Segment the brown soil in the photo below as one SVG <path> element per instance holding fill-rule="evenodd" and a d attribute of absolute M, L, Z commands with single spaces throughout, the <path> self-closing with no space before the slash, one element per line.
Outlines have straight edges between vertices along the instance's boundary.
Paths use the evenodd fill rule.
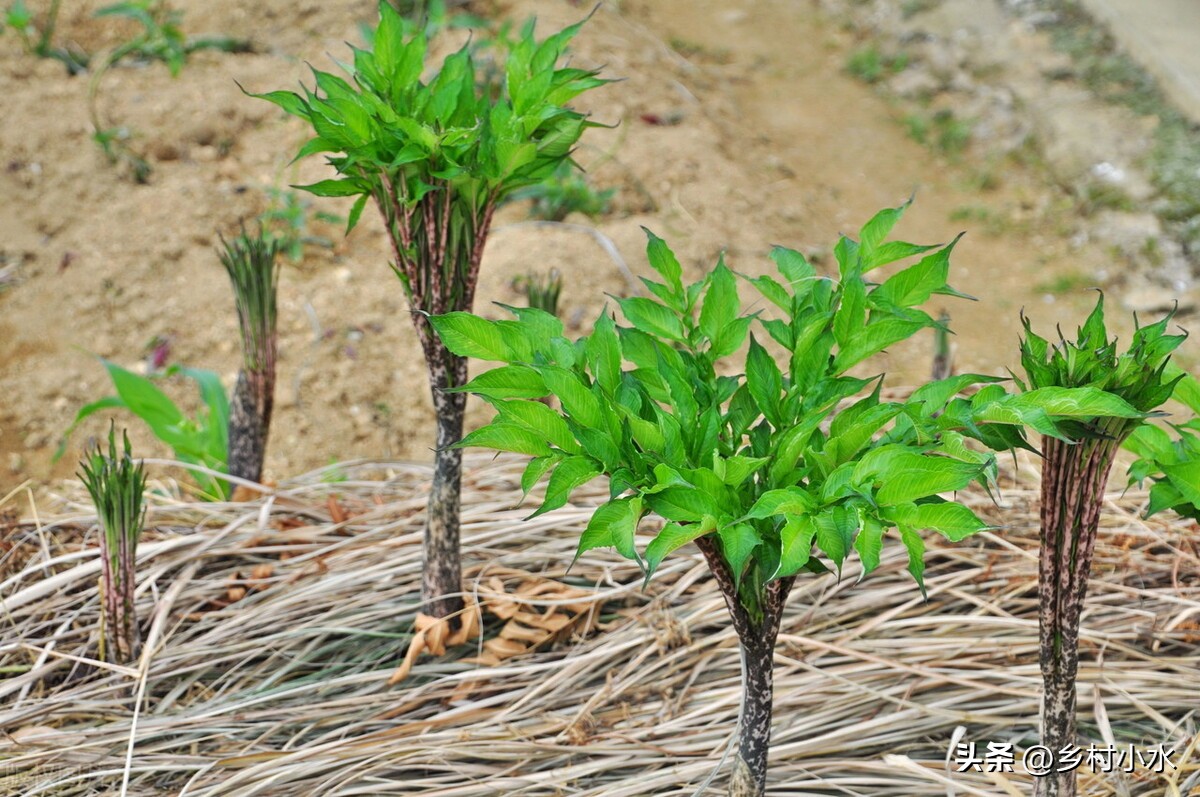
<path fill-rule="evenodd" d="M 971 151 L 953 162 L 906 138 L 896 107 L 842 70 L 853 38 L 806 0 L 628 0 L 601 8 L 576 42 L 577 58 L 626 79 L 584 97 L 581 104 L 615 129 L 589 131 L 578 157 L 597 185 L 620 188 L 612 214 L 594 223 L 636 272 L 644 272 L 642 224 L 667 238 L 696 277 L 724 247 L 735 270 L 760 272 L 769 244 L 780 243 L 825 257 L 839 230 L 852 234 L 875 210 L 919 196 L 898 232 L 910 241 L 944 241 L 964 227 L 969 233 L 956 252 L 952 283 L 982 302 L 950 301 L 960 370 L 1000 371 L 1014 360 L 1019 307 L 1026 306 L 1045 328 L 1073 324 L 1092 297 L 1077 290 L 1050 308 L 1039 286 L 1056 277 L 1116 266 L 1101 247 L 1073 249 L 1064 233 L 1062 198 L 1035 168 L 1007 162 L 999 172 L 999 185 L 982 193 L 969 186 L 984 153 Z M 107 377 L 88 351 L 134 367 L 154 335 L 170 336 L 173 360 L 219 371 L 231 386 L 239 361 L 229 285 L 213 251 L 218 235 L 265 210 L 264 189 L 330 176 L 318 157 L 289 168 L 289 159 L 306 137 L 299 123 L 240 93 L 235 79 L 254 92 L 293 86 L 306 76 L 305 61 L 326 69 L 372 16 L 372 4 L 345 0 L 182 3 L 188 33 L 221 33 L 251 39 L 258 52 L 242 55 L 199 53 L 174 80 L 162 64 L 120 66 L 108 75 L 101 90 L 104 114 L 136 130 L 135 146 L 148 153 L 154 171 L 148 185 L 136 185 L 108 164 L 90 139 L 85 78 L 69 78 L 58 63 L 25 55 L 12 35 L 0 36 L 0 143 L 0 267 L 17 262 L 17 281 L 0 295 L 0 497 L 23 479 L 68 476 L 83 442 L 108 424 L 96 417 L 77 434 L 65 459 L 53 467 L 49 456 L 78 407 L 109 392 Z M 309 246 L 303 264 L 285 266 L 280 302 L 281 364 L 268 477 L 361 456 L 427 457 L 433 416 L 425 374 L 400 287 L 390 271 L 381 227 L 371 213 L 348 239 L 333 225 L 310 222 L 333 246 Z M 627 280 L 594 238 L 576 229 L 525 224 L 526 207 L 511 206 L 499 216 L 486 252 L 477 308 L 491 315 L 490 301 L 518 302 L 513 277 L 558 266 L 566 275 L 563 317 L 582 333 L 610 294 L 628 292 Z M 60 36 L 93 51 L 121 40 L 128 30 L 90 17 L 98 2 L 71 3 Z M 561 0 L 514 0 L 496 13 L 519 19 L 536 12 L 545 31 L 578 19 L 587 9 Z M 913 381 L 929 371 L 931 339 L 920 339 L 872 365 Z M 955 208 L 988 207 L 1004 224 L 948 220 Z M 137 422 L 123 415 L 139 452 L 168 454 Z M 317 199 L 311 209 L 345 213 L 342 203 Z"/>

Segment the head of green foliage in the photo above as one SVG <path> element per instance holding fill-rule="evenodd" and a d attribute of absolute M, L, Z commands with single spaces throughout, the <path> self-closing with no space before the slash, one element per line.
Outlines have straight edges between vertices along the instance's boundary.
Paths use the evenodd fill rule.
<path fill-rule="evenodd" d="M 1133 416 L 1098 412 L 1096 418 L 1123 418 L 1124 422 L 1109 430 L 1122 438 L 1169 398 L 1183 375 L 1167 376 L 1171 353 L 1186 339 L 1187 335 L 1169 335 L 1165 333 L 1174 311 L 1150 326 L 1136 326 L 1128 350 L 1118 351 L 1116 336 L 1111 338 L 1104 322 L 1104 297 L 1103 293 L 1072 342 L 1061 334 L 1054 345 L 1034 332 L 1029 319 L 1022 316 L 1026 336 L 1021 340 L 1021 364 L 1027 380 L 1015 379 L 1022 390 L 1044 388 L 1084 388 L 1115 397 L 1140 413 Z M 1086 423 L 1073 430 L 1081 435 L 1087 432 Z"/>
<path fill-rule="evenodd" d="M 260 227 L 256 234 L 251 234 L 243 227 L 240 234 L 229 240 L 221 237 L 222 248 L 217 253 L 230 279 L 234 292 L 246 367 L 253 371 L 262 371 L 274 366 L 275 355 L 275 334 L 277 318 L 277 287 L 280 267 L 277 258 L 284 245 L 281 240 L 268 234 Z"/>
<path fill-rule="evenodd" d="M 578 553 L 609 545 L 641 566 L 648 580 L 667 554 L 702 536 L 713 536 L 752 616 L 769 581 L 841 567 L 856 550 L 865 576 L 879 564 L 884 532 L 895 528 L 908 551 L 911 574 L 922 583 L 924 542 L 918 531 L 929 528 L 956 540 L 988 527 L 968 507 L 940 496 L 976 482 L 989 483 L 995 458 L 966 444 L 967 437 L 982 435 L 967 399 L 965 423 L 955 425 L 939 417 L 963 386 L 996 379 L 974 375 L 926 385 L 904 402 L 882 400 L 880 377 L 847 373 L 873 355 L 938 322 L 917 307 L 935 294 L 958 295 L 946 282 L 952 244 L 929 246 L 884 240 L 906 207 L 883 210 L 862 228 L 857 241 L 843 236 L 836 246 L 839 278 L 824 278 L 796 251 L 778 247 L 771 252 L 777 274 L 740 278 L 721 261 L 701 280 L 685 285 L 680 264 L 666 243 L 649 232 L 648 261 L 661 280 L 643 280 L 651 296 L 617 299 L 625 324 L 604 312 L 589 335 L 569 342 L 558 319 L 530 308 L 509 308 L 516 320 L 490 321 L 463 312 L 431 317 L 431 323 L 451 352 L 505 364 L 478 376 L 460 390 L 479 395 L 497 410 L 493 422 L 469 434 L 461 443 L 533 456 L 521 483 L 526 492 L 551 473 L 539 514 L 563 506 L 574 489 L 603 473 L 610 478 L 611 500 L 598 509 L 579 543 Z M 636 536 L 640 521 L 653 512 L 666 524 L 641 551 Z M 743 313 L 739 284 L 747 286 L 774 309 Z M 875 270 L 917 255 L 920 260 L 883 280 Z M 557 412 L 538 399 L 554 395 L 562 406 Z M 1007 397 L 993 396 L 986 406 L 1005 403 Z"/>
<path fill-rule="evenodd" d="M 310 123 L 316 136 L 303 146 L 298 157 L 324 152 L 341 177 L 301 187 L 319 196 L 360 196 L 350 215 L 348 227 L 354 227 L 368 198 L 410 210 L 431 191 L 448 188 L 457 213 L 479 214 L 512 191 L 545 180 L 570 154 L 584 129 L 595 124 L 567 104 L 581 93 L 607 83 L 592 70 L 558 66 L 567 45 L 583 24 L 575 24 L 539 43 L 535 40 L 532 20 L 516 37 L 500 42 L 505 63 L 502 86 L 479 80 L 469 44 L 446 58 L 434 75 L 426 79 L 427 34 L 402 16 L 387 2 L 379 3 L 380 20 L 369 49 L 353 48 L 353 63 L 342 65 L 350 80 L 314 69 L 315 88 L 302 87 L 302 94 L 284 91 L 255 95 Z"/>
<path fill-rule="evenodd" d="M 90 447 L 81 463 L 79 475 L 95 505 L 110 555 L 115 557 L 121 548 L 135 546 L 141 532 L 144 518 L 143 497 L 145 486 L 145 478 L 142 463 L 133 461 L 128 434 L 123 435 L 124 441 L 123 451 L 119 451 L 115 441 L 115 426 L 110 426 L 107 455 L 99 444 Z M 114 567 L 113 572 L 119 572 L 119 568 Z"/>

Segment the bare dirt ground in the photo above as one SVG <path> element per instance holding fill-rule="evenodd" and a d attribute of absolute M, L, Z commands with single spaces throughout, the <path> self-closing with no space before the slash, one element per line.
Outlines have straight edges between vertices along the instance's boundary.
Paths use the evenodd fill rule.
<path fill-rule="evenodd" d="M 597 186 L 618 188 L 612 212 L 599 220 L 567 219 L 599 230 L 635 272 L 644 272 L 642 224 L 666 237 L 695 277 L 724 249 L 735 270 L 764 270 L 767 247 L 778 242 L 813 254 L 825 268 L 838 231 L 851 233 L 876 210 L 918 195 L 899 231 L 906 239 L 930 244 L 969 231 L 956 252 L 952 283 L 981 302 L 950 301 L 959 370 L 999 372 L 1014 361 L 1021 306 L 1045 327 L 1074 324 L 1093 297 L 1082 290 L 1048 291 L 1057 279 L 1089 284 L 1123 268 L 1114 247 L 1074 237 L 1074 207 L 1036 161 L 995 160 L 980 143 L 951 158 L 911 140 L 894 103 L 844 70 L 848 55 L 862 42 L 836 18 L 810 0 L 627 0 L 602 6 L 577 40 L 575 58 L 625 80 L 583 97 L 579 105 L 615 128 L 590 130 L 577 157 Z M 0 495 L 23 480 L 69 476 L 83 442 L 108 424 L 99 417 L 80 430 L 63 460 L 52 466 L 51 454 L 78 407 L 109 392 L 107 377 L 91 352 L 131 367 L 145 360 L 147 344 L 157 335 L 169 337 L 173 361 L 218 371 L 231 385 L 239 362 L 229 285 L 214 252 L 218 237 L 267 208 L 266 189 L 330 176 L 318 158 L 287 165 L 305 136 L 298 122 L 239 92 L 235 79 L 254 92 L 293 86 L 306 77 L 306 62 L 328 69 L 374 16 L 371 2 L 298 0 L 178 2 L 189 34 L 219 33 L 251 40 L 255 53 L 196 53 L 176 79 L 161 64 L 123 65 L 109 73 L 100 89 L 103 113 L 136 131 L 134 145 L 148 154 L 153 170 L 148 185 L 136 185 L 110 166 L 90 139 L 85 77 L 68 77 L 60 63 L 30 57 L 11 35 L 0 36 L 0 263 L 16 278 L 0 295 Z M 426 458 L 433 420 L 426 378 L 400 287 L 389 269 L 381 225 L 368 213 L 352 235 L 311 218 L 316 210 L 346 213 L 336 200 L 313 201 L 309 232 L 329 238 L 331 247 L 308 246 L 302 263 L 285 265 L 280 299 L 281 361 L 275 426 L 267 466 L 268 478 L 354 457 Z M 514 204 L 499 215 L 486 251 L 477 309 L 520 301 L 513 278 L 556 266 L 566 274 L 562 316 L 582 333 L 610 294 L 631 290 L 611 256 L 584 230 L 527 223 L 527 207 Z M 120 24 L 91 18 L 101 3 L 85 0 L 66 9 L 59 38 L 95 52 L 130 34 Z M 493 17 L 519 19 L 536 13 L 545 32 L 579 19 L 587 9 L 563 0 L 516 0 L 488 10 Z M 925 339 L 881 357 L 873 366 L 910 381 L 927 374 L 932 340 Z M 123 418 L 140 453 L 168 454 L 134 419 Z M 179 386 L 176 395 L 191 402 L 190 386 Z"/>

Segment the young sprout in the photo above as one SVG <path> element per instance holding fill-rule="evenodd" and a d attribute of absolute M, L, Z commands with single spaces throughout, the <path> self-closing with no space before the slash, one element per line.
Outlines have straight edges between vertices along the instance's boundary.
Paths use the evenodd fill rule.
<path fill-rule="evenodd" d="M 532 271 L 524 277 L 518 279 L 519 288 L 525 293 L 528 306 L 558 317 L 558 306 L 563 284 L 563 279 L 560 271 L 556 268 L 551 268 L 548 273 L 542 275 Z"/>
<path fill-rule="evenodd" d="M 136 550 L 143 528 L 145 513 L 143 502 L 145 480 L 142 463 L 133 461 L 127 434 L 123 434 L 124 450 L 119 454 L 115 441 L 115 428 L 110 426 L 107 455 L 98 444 L 89 451 L 82 462 L 79 476 L 90 494 L 97 511 L 102 533 L 100 538 L 102 611 L 101 655 L 113 663 L 128 664 L 136 659 L 140 642 L 134 601 Z"/>
<path fill-rule="evenodd" d="M 1039 608 L 1039 654 L 1043 680 L 1042 743 L 1055 753 L 1076 742 L 1076 683 L 1080 618 L 1086 594 L 1106 485 L 1117 449 L 1155 410 L 1168 400 L 1181 376 L 1166 376 L 1170 355 L 1187 336 L 1164 334 L 1173 313 L 1154 324 L 1136 329 L 1129 350 L 1118 354 L 1116 340 L 1107 337 L 1102 296 L 1073 342 L 1063 338 L 1055 346 L 1033 333 L 1029 321 L 1023 318 L 1025 337 L 1021 345 L 1021 359 L 1028 383 L 1017 381 L 1023 391 L 1082 389 L 1107 398 L 1113 408 L 1081 416 L 1063 430 L 1071 440 L 1044 437 L 1040 511 Z M 1070 767 L 1037 781 L 1035 792 L 1040 797 L 1073 797 L 1076 793 L 1075 768 Z"/>
<path fill-rule="evenodd" d="M 277 289 L 280 268 L 277 259 L 281 247 L 278 239 L 266 237 L 261 227 L 256 235 L 250 235 L 243 226 L 242 233 L 231 241 L 221 238 L 223 248 L 218 255 L 229 276 L 233 288 L 243 352 L 243 367 L 239 373 L 230 411 L 228 427 L 228 473 L 237 477 L 258 482 L 261 478 L 272 413 L 277 353 Z"/>

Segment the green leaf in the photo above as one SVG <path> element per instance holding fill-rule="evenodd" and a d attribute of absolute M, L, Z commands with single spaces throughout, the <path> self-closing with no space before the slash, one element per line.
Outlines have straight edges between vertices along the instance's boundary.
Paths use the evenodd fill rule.
<path fill-rule="evenodd" d="M 900 531 L 902 541 L 908 552 L 908 570 L 920 588 L 923 598 L 928 599 L 923 577 L 924 569 L 924 559 L 925 546 L 924 541 L 918 533 L 911 529 L 902 527 Z"/>
<path fill-rule="evenodd" d="M 858 553 L 862 566 L 862 578 L 879 567 L 881 555 L 884 527 L 879 520 L 867 514 L 863 521 L 863 526 L 855 540 L 855 549 Z"/>
<path fill-rule="evenodd" d="M 834 317 L 834 336 L 840 347 L 846 347 L 860 336 L 871 333 L 863 328 L 866 326 L 866 296 L 864 283 L 859 277 L 851 275 L 843 278 L 841 303 Z"/>
<path fill-rule="evenodd" d="M 873 482 L 880 485 L 877 495 L 878 502 L 883 505 L 894 505 L 932 496 L 941 493 L 963 489 L 982 473 L 980 466 L 943 457 L 922 455 L 900 446 L 881 446 L 870 451 L 861 459 L 855 469 L 853 481 L 857 483 Z"/>
<path fill-rule="evenodd" d="M 148 379 L 125 369 L 109 361 L 101 359 L 108 372 L 118 395 L 127 407 L 150 426 L 155 436 L 173 447 L 187 447 L 189 442 L 182 429 L 186 418 L 176 405 L 156 386 Z"/>
<path fill-rule="evenodd" d="M 673 252 L 663 240 L 647 229 L 643 227 L 648 239 L 646 254 L 651 267 L 663 277 L 668 287 L 674 295 L 679 296 L 683 295 L 682 274 L 682 269 Z"/>
<path fill-rule="evenodd" d="M 816 544 L 834 563 L 840 575 L 842 563 L 843 563 L 854 542 L 855 537 L 862 524 L 860 511 L 852 506 L 838 505 L 825 510 L 812 519 L 816 528 Z"/>
<path fill-rule="evenodd" d="M 688 543 L 713 531 L 716 527 L 716 519 L 708 515 L 700 522 L 684 524 L 668 522 L 659 533 L 648 545 L 644 553 L 645 574 L 645 583 L 648 584 L 651 577 L 666 556 Z"/>
<path fill-rule="evenodd" d="M 345 234 L 349 235 L 352 230 L 356 227 L 359 221 L 367 202 L 370 198 L 370 194 L 364 193 L 354 203 L 349 214 Z"/>
<path fill-rule="evenodd" d="M 357 196 L 364 193 L 364 189 L 354 181 L 329 179 L 306 185 L 293 185 L 292 188 L 305 191 L 321 197 L 338 197 Z"/>
<path fill-rule="evenodd" d="M 759 535 L 752 525 L 745 523 L 741 523 L 721 527 L 716 531 L 721 543 L 721 549 L 724 558 L 729 565 L 736 583 L 740 583 L 748 561 L 761 542 Z"/>
<path fill-rule="evenodd" d="M 677 522 L 699 522 L 706 516 L 716 516 L 720 514 L 720 509 L 714 497 L 689 485 L 683 486 L 668 487 L 659 492 L 646 495 L 646 501 L 650 508 L 666 520 Z"/>
<path fill-rule="evenodd" d="M 565 505 L 574 490 L 598 476 L 602 471 L 601 467 L 591 459 L 585 456 L 568 456 L 560 462 L 551 475 L 547 488 L 544 502 L 527 520 Z"/>
<path fill-rule="evenodd" d="M 514 423 L 524 427 L 546 441 L 569 453 L 576 454 L 581 452 L 580 447 L 563 417 L 549 407 L 539 401 L 515 400 L 492 401 L 500 416 L 505 422 Z"/>
<path fill-rule="evenodd" d="M 868 261 L 870 257 L 885 239 L 913 201 L 911 197 L 908 201 L 898 207 L 881 210 L 861 228 L 859 237 L 862 256 L 864 261 Z"/>
<path fill-rule="evenodd" d="M 1175 488 L 1186 501 L 1200 508 L 1200 460 L 1193 460 L 1188 462 L 1165 466 L 1163 472 Z"/>
<path fill-rule="evenodd" d="M 603 547 L 614 547 L 623 557 L 639 562 L 634 543 L 637 526 L 643 514 L 641 497 L 631 497 L 614 499 L 598 507 L 592 516 L 580 540 L 575 557 L 575 561 L 586 551 Z"/>
<path fill-rule="evenodd" d="M 805 515 L 788 517 L 780 532 L 781 552 L 779 567 L 775 577 L 782 578 L 796 574 L 807 565 L 811 557 L 812 546 L 816 533 L 816 527 L 811 517 Z"/>
<path fill-rule="evenodd" d="M 455 355 L 493 361 L 508 361 L 511 353 L 502 333 L 496 322 L 489 321 L 466 312 L 452 312 L 444 315 L 432 315 L 427 318 L 445 346 Z"/>
<path fill-rule="evenodd" d="M 572 371 L 556 366 L 546 366 L 541 369 L 542 378 L 552 394 L 558 398 L 565 412 L 582 426 L 595 428 L 604 426 L 605 416 L 598 400 L 588 387 Z"/>
<path fill-rule="evenodd" d="M 899 272 L 887 280 L 872 293 L 872 299 L 877 300 L 881 299 L 902 308 L 911 307 L 925 303 L 935 292 L 945 289 L 949 271 L 949 257 L 963 234 L 959 234 L 950 244 L 915 264 Z"/>
<path fill-rule="evenodd" d="M 789 488 L 769 490 L 760 496 L 754 503 L 746 515 L 746 519 L 764 519 L 786 514 L 793 515 L 803 515 L 812 511 L 816 506 L 816 500 L 801 487 L 789 487 Z"/>
<path fill-rule="evenodd" d="M 507 365 L 490 369 L 478 375 L 464 386 L 448 389 L 448 392 L 465 392 L 495 399 L 522 398 L 540 398 L 548 395 L 549 391 L 540 375 L 535 369 L 522 365 Z"/>
<path fill-rule="evenodd" d="M 958 503 L 948 502 L 943 503 L 919 504 L 916 509 L 914 527 L 936 531 L 952 541 L 957 542 L 973 534 L 991 528 L 966 507 Z"/>
<path fill-rule="evenodd" d="M 751 395 L 765 416 L 777 429 L 782 426 L 780 406 L 782 387 L 782 375 L 773 358 L 756 340 L 751 333 L 749 350 L 746 363 L 746 384 Z"/>
<path fill-rule="evenodd" d="M 645 297 L 635 297 L 624 299 L 619 299 L 618 302 L 625 316 L 635 328 L 659 338 L 665 338 L 674 342 L 683 342 L 685 337 L 683 325 L 678 315 L 663 305 Z"/>
<path fill-rule="evenodd" d="M 854 336 L 841 345 L 835 359 L 834 370 L 838 373 L 843 373 L 854 365 L 882 351 L 891 345 L 908 338 L 918 331 L 933 324 L 892 317 L 876 319 L 873 315 L 867 325 Z"/>
<path fill-rule="evenodd" d="M 527 497 L 529 493 L 549 468 L 560 460 L 557 456 L 552 455 L 532 458 L 523 473 L 521 481 L 522 494 L 522 501 Z"/>
<path fill-rule="evenodd" d="M 466 435 L 455 447 L 481 447 L 533 456 L 545 456 L 551 453 L 543 437 L 522 426 L 500 422 L 493 422 Z"/>
<path fill-rule="evenodd" d="M 701 331 L 712 343 L 715 349 L 721 348 L 723 334 L 739 313 L 740 305 L 734 274 L 725 266 L 723 255 L 710 276 L 708 289 L 705 293 L 699 321 Z"/>
<path fill-rule="evenodd" d="M 786 279 L 794 292 L 807 292 L 807 286 L 803 284 L 813 279 L 816 275 L 816 271 L 798 251 L 776 246 L 771 249 L 769 256 Z"/>
<path fill-rule="evenodd" d="M 596 323 L 592 333 L 587 339 L 585 349 L 589 366 L 601 388 L 610 395 L 614 395 L 621 380 L 621 353 L 620 344 L 612 317 L 605 311 Z"/>

